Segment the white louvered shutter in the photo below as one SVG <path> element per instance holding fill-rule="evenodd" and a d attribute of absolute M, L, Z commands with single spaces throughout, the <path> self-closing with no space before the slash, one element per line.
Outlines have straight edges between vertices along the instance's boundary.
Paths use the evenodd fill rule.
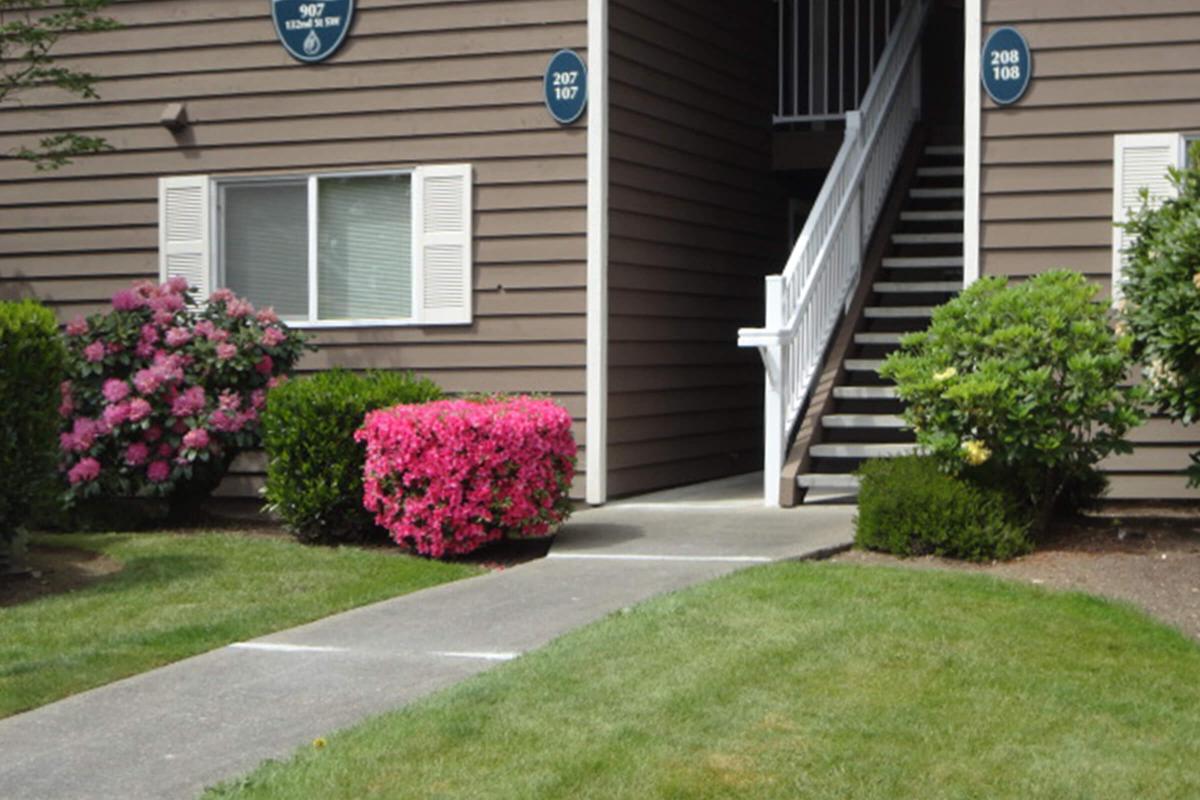
<path fill-rule="evenodd" d="M 1168 176 L 1168 168 L 1183 166 L 1186 152 L 1185 139 L 1178 133 L 1156 133 L 1152 134 L 1116 135 L 1115 140 L 1114 165 L 1114 223 L 1125 223 L 1132 212 L 1139 210 L 1142 204 L 1141 189 L 1148 189 L 1151 203 L 1154 207 L 1177 193 Z M 1133 238 L 1123 228 L 1114 228 L 1113 251 L 1112 295 L 1115 302 L 1120 299 L 1120 290 L 1126 250 L 1133 244 Z"/>
<path fill-rule="evenodd" d="M 198 300 L 206 299 L 212 291 L 210 202 L 211 182 L 207 176 L 162 177 L 159 182 L 159 240 L 160 278 L 164 280 L 177 276 L 186 278 Z"/>
<path fill-rule="evenodd" d="M 472 320 L 472 173 L 470 165 L 439 165 L 418 168 L 414 173 L 413 212 L 413 256 L 419 322 L 426 324 L 469 324 Z"/>

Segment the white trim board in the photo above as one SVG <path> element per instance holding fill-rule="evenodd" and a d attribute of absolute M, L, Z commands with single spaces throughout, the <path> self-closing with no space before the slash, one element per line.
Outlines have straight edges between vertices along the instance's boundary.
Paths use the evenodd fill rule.
<path fill-rule="evenodd" d="M 589 87 L 587 145 L 587 326 L 586 363 L 586 499 L 589 504 L 600 505 L 607 501 L 607 404 L 608 382 L 608 202 L 608 0 L 588 0 L 588 61 Z"/>
<path fill-rule="evenodd" d="M 964 9 L 965 38 L 964 71 L 964 269 L 964 286 L 969 286 L 981 277 L 981 167 L 982 145 L 981 134 L 982 112 L 982 99 L 980 73 L 982 42 L 982 0 L 965 0 Z"/>

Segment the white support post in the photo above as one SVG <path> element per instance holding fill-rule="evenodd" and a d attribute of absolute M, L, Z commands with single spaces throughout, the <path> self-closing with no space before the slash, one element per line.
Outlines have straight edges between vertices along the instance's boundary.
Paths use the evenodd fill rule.
<path fill-rule="evenodd" d="M 784 458 L 785 436 L 784 390 L 782 378 L 782 347 L 778 344 L 761 348 L 765 367 L 764 396 L 764 504 L 768 507 L 779 507 L 781 498 L 780 483 Z M 783 278 L 780 274 L 766 277 L 766 330 L 780 330 L 784 323 L 782 312 L 783 306 Z"/>

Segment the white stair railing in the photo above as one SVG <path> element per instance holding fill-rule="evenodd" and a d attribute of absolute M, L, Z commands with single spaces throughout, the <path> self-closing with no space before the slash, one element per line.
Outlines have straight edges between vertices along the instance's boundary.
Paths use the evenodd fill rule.
<path fill-rule="evenodd" d="M 739 331 L 739 346 L 759 348 L 766 368 L 764 438 L 764 490 L 766 506 L 780 505 L 780 478 L 790 436 L 809 397 L 828 344 L 858 284 L 865 249 L 887 199 L 887 193 L 921 109 L 921 35 L 932 0 L 912 0 L 897 21 L 859 110 L 847 113 L 845 139 L 782 274 L 766 277 L 766 318 L 764 328 Z"/>

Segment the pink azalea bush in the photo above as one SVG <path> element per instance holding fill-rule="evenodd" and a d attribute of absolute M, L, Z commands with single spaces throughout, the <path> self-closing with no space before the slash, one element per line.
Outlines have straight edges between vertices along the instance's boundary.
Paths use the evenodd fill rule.
<path fill-rule="evenodd" d="M 569 413 L 552 401 L 525 397 L 476 401 L 457 400 L 401 406 L 369 413 L 355 438 L 366 445 L 363 504 L 395 541 L 431 558 L 465 554 L 499 538 L 544 536 L 570 514 L 568 495 L 575 471 L 576 450 Z"/>
<path fill-rule="evenodd" d="M 68 484 L 66 500 L 69 506 L 85 498 L 155 496 L 177 501 L 199 500 L 214 489 L 237 453 L 260 446 L 259 414 L 265 405 L 267 390 L 284 380 L 304 349 L 303 336 L 287 328 L 269 308 L 259 311 L 227 290 L 216 291 L 206 303 L 196 307 L 186 281 L 176 277 L 160 286 L 146 281 L 113 296 L 111 311 L 67 324 L 68 378 L 60 387 L 60 469 Z"/>

